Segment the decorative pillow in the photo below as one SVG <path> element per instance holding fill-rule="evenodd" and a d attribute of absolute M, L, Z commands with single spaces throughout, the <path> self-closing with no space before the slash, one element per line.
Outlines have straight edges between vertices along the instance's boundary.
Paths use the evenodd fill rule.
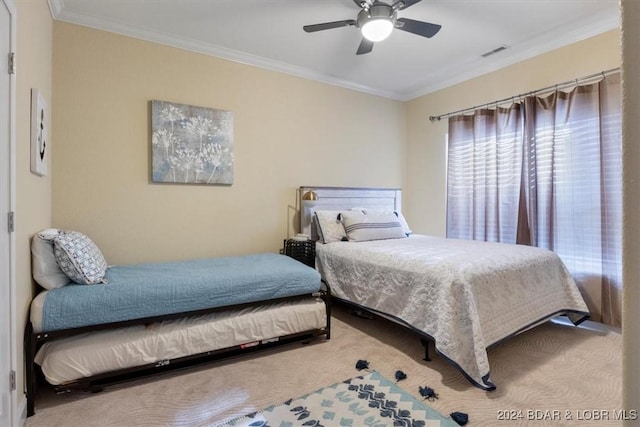
<path fill-rule="evenodd" d="M 392 212 L 397 216 L 400 223 L 406 236 L 410 236 L 413 232 L 409 226 L 405 218 L 401 212 L 397 210 L 393 211 L 394 210 L 381 210 L 363 209 L 364 214 L 379 214 L 383 213 L 384 214 Z"/>
<path fill-rule="evenodd" d="M 347 238 L 344 227 L 339 217 L 342 211 L 332 210 L 322 210 L 315 212 L 318 228 L 318 234 L 323 243 L 328 243 L 347 240 Z"/>
<path fill-rule="evenodd" d="M 61 270 L 56 261 L 54 253 L 54 246 L 53 239 L 61 232 L 57 229 L 47 229 L 39 232 L 34 235 L 31 242 L 32 264 L 32 274 L 35 281 L 41 286 L 46 289 L 51 289 L 58 288 L 70 283 L 69 277 Z"/>
<path fill-rule="evenodd" d="M 385 213 L 374 213 L 366 214 L 355 211 L 342 212 L 341 216 L 347 236 L 350 241 L 363 241 L 389 239 L 406 238 L 406 237 L 398 218 L 393 212 Z"/>
<path fill-rule="evenodd" d="M 63 272 L 73 281 L 80 284 L 87 284 L 106 283 L 104 277 L 107 268 L 107 264 L 103 255 L 95 244 L 88 236 L 76 231 L 64 231 L 54 238 L 54 252 L 57 263 Z"/>

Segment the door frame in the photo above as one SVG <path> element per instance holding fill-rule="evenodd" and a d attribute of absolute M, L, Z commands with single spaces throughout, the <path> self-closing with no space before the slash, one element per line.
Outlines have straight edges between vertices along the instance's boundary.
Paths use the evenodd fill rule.
<path fill-rule="evenodd" d="M 10 232 L 7 227 L 2 233 L 2 238 L 9 238 L 9 250 L 7 264 L 9 268 L 9 286 L 7 291 L 9 312 L 8 345 L 8 366 L 1 366 L 3 375 L 14 372 L 17 377 L 17 350 L 18 346 L 16 325 L 17 315 L 16 282 L 16 233 L 15 228 Z M 9 159 L 0 159 L 2 166 L 8 166 L 9 192 L 7 199 L 8 204 L 7 208 L 8 212 L 16 212 L 16 78 L 16 67 L 14 67 L 13 73 L 9 75 L 8 99 L 9 103 L 9 115 L 8 119 L 9 133 Z M 16 54 L 17 12 L 14 0 L 0 0 L 3 7 L 7 9 L 10 15 L 9 46 L 10 52 Z M 22 412 L 18 412 L 18 392 L 17 388 L 9 391 L 8 417 L 10 424 L 14 426 L 20 425 L 20 418 L 24 418 L 24 408 Z M 8 227 L 8 220 L 1 222 Z M 9 61 L 8 57 L 1 60 Z"/>

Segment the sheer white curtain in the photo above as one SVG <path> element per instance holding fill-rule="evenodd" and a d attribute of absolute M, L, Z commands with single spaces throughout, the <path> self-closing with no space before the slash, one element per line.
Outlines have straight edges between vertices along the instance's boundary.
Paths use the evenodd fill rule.
<path fill-rule="evenodd" d="M 491 111 L 481 110 L 470 116 L 451 117 L 449 121 L 449 150 L 447 212 L 447 237 L 529 244 L 553 250 L 560 255 L 580 287 L 595 319 L 616 326 L 621 325 L 621 210 L 621 116 L 620 80 L 618 72 L 592 84 L 578 86 L 570 91 L 556 91 L 546 96 L 529 96 L 509 108 Z"/>

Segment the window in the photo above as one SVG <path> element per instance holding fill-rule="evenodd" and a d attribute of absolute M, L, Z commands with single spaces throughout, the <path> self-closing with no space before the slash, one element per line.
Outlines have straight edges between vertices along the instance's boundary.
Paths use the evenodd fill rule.
<path fill-rule="evenodd" d="M 546 96 L 529 96 L 507 108 L 477 110 L 473 115 L 450 117 L 449 122 L 449 137 L 447 191 L 447 237 L 528 244 L 550 249 L 558 253 L 584 292 L 603 297 L 594 314 L 602 313 L 603 322 L 618 326 L 621 322 L 621 220 L 622 210 L 620 78 L 618 73 L 604 78 L 600 82 L 576 87 L 568 92 L 556 91 Z"/>

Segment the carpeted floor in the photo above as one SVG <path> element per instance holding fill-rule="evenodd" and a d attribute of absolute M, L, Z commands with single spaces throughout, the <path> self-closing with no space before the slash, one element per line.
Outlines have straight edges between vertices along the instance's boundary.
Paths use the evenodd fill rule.
<path fill-rule="evenodd" d="M 392 379 L 396 370 L 402 370 L 408 377 L 397 384 L 420 400 L 418 386 L 430 386 L 440 398 L 427 404 L 442 414 L 460 411 L 469 414 L 469 426 L 531 425 L 540 426 L 622 425 L 616 420 L 621 406 L 621 375 L 622 343 L 621 334 L 547 323 L 511 339 L 489 351 L 491 379 L 498 386 L 495 392 L 484 392 L 470 385 L 459 372 L 437 356 L 430 362 L 423 361 L 423 348 L 415 335 L 389 322 L 378 319 L 367 320 L 350 315 L 344 308 L 334 306 L 331 341 L 320 340 L 308 345 L 294 344 L 283 349 L 274 350 L 116 386 L 96 394 L 55 395 L 42 387 L 36 403 L 36 414 L 27 420 L 26 427 L 55 426 L 66 427 L 83 426 L 208 426 L 283 402 L 357 375 L 355 364 L 359 358 L 369 361 L 370 367 Z"/>

